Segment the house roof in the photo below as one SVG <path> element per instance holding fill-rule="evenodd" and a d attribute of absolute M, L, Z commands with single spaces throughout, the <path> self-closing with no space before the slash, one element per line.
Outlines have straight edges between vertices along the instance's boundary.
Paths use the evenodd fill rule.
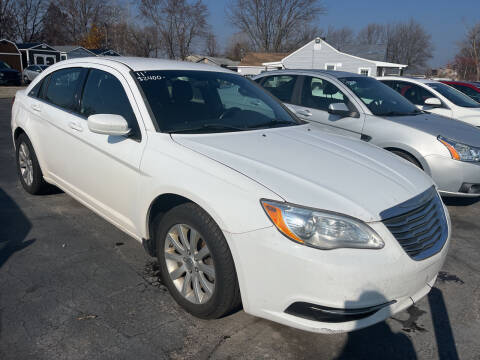
<path fill-rule="evenodd" d="M 372 44 L 370 45 L 368 44 L 352 43 L 350 44 L 345 44 L 340 50 L 341 52 L 369 60 L 386 62 L 386 56 L 387 48 L 386 44 Z"/>
<path fill-rule="evenodd" d="M 262 66 L 263 63 L 280 61 L 288 55 L 288 53 L 272 53 L 262 52 L 264 53 L 258 52 L 250 52 L 243 57 L 238 65 L 241 66 Z"/>
<path fill-rule="evenodd" d="M 234 61 L 228 58 L 223 57 L 219 57 L 203 56 L 196 62 L 206 59 L 215 64 L 221 66 L 235 66 L 239 64 L 239 61 Z"/>
<path fill-rule="evenodd" d="M 99 48 L 97 49 L 86 49 L 88 50 L 96 55 L 101 55 L 108 52 L 111 53 L 109 52 L 113 53 L 118 54 L 117 52 L 111 49 L 103 48 Z"/>
<path fill-rule="evenodd" d="M 36 46 L 41 45 L 41 43 L 16 43 L 17 48 L 20 49 L 29 49 Z"/>
<path fill-rule="evenodd" d="M 54 45 L 52 47 L 59 51 L 64 52 L 69 52 L 73 50 L 80 49 L 91 52 L 91 51 L 79 45 Z"/>

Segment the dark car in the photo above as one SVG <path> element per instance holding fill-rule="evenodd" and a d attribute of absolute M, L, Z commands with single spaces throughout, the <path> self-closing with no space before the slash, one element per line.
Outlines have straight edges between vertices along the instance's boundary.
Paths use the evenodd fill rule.
<path fill-rule="evenodd" d="M 16 70 L 11 68 L 8 64 L 2 61 L 0 61 L 0 85 L 21 85 L 21 74 L 20 72 Z"/>
<path fill-rule="evenodd" d="M 480 83 L 476 82 L 471 82 L 451 81 L 440 81 L 460 91 L 468 96 L 474 100 L 480 103 Z"/>

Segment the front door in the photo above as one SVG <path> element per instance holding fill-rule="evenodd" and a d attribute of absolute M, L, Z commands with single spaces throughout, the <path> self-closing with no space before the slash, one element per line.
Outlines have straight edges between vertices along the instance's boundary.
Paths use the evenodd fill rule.
<path fill-rule="evenodd" d="M 364 116 L 356 108 L 350 99 L 333 83 L 322 78 L 309 76 L 304 76 L 301 91 L 299 105 L 293 105 L 294 112 L 301 118 L 307 121 L 320 125 L 326 130 L 337 134 L 344 135 L 356 138 L 361 138 L 364 121 Z M 342 116 L 328 113 L 329 105 L 334 103 L 344 103 L 351 111 L 351 116 Z"/>

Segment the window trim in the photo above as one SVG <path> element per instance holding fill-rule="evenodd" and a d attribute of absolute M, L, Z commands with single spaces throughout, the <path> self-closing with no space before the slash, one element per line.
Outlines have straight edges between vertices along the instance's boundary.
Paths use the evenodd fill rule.
<path fill-rule="evenodd" d="M 364 76 L 371 76 L 371 67 L 359 67 L 358 70 L 358 74 L 363 75 L 362 72 L 362 71 L 367 70 L 368 74 Z"/>

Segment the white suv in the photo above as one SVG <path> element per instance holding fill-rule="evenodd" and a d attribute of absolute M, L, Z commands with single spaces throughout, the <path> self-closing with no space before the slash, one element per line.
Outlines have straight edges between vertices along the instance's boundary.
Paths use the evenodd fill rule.
<path fill-rule="evenodd" d="M 243 305 L 246 312 L 313 332 L 348 331 L 371 325 L 409 306 L 429 292 L 446 257 L 450 234 L 449 217 L 430 178 L 414 166 L 379 148 L 353 139 L 327 134 L 295 118 L 280 102 L 249 80 L 223 69 L 206 65 L 159 60 L 115 57 L 68 60 L 52 66 L 34 80 L 26 90 L 17 93 L 12 112 L 12 133 L 16 149 L 19 177 L 24 189 L 33 194 L 42 193 L 49 184 L 54 184 L 145 245 L 149 252 L 158 257 L 162 279 L 177 302 L 194 315 L 205 318 L 218 318 Z"/>

